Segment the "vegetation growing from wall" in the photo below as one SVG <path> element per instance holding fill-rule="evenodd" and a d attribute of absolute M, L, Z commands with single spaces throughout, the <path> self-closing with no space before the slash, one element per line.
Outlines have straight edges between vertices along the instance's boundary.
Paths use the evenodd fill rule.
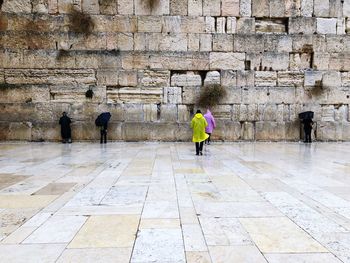
<path fill-rule="evenodd" d="M 210 85 L 204 86 L 201 90 L 201 92 L 197 102 L 198 106 L 203 107 L 212 107 L 218 105 L 226 95 L 226 91 L 224 87 L 220 85 L 216 84 L 212 84 L 214 85 Z"/>
<path fill-rule="evenodd" d="M 70 32 L 81 33 L 88 35 L 92 32 L 95 26 L 95 25 L 90 15 L 86 14 L 79 10 L 78 10 L 74 7 L 72 7 L 70 13 L 69 26 L 69 30 Z"/>

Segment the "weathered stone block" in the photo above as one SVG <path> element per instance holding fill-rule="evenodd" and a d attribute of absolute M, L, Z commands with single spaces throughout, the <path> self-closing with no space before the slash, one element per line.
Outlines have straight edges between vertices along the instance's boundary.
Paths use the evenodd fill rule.
<path fill-rule="evenodd" d="M 2 10 L 3 12 L 14 13 L 31 13 L 32 9 L 31 2 L 30 0 L 5 0 L 3 4 L 2 5 Z"/>
<path fill-rule="evenodd" d="M 346 20 L 345 18 L 338 18 L 337 21 L 337 35 L 345 35 L 347 31 Z"/>
<path fill-rule="evenodd" d="M 243 140 L 254 140 L 255 138 L 255 130 L 254 123 L 250 122 L 244 122 L 242 128 L 242 136 L 241 136 Z"/>
<path fill-rule="evenodd" d="M 264 50 L 264 39 L 263 35 L 235 35 L 234 40 L 234 51 L 239 52 L 247 52 L 252 53 L 256 52 L 256 53 L 265 51 Z"/>
<path fill-rule="evenodd" d="M 348 17 L 350 17 L 350 2 L 348 1 L 344 1 L 343 4 L 343 16 Z"/>
<path fill-rule="evenodd" d="M 187 35 L 185 34 L 171 34 L 169 35 L 163 35 L 163 36 L 160 41 L 159 46 L 159 50 L 162 51 L 177 51 L 175 52 L 183 51 L 187 51 Z"/>
<path fill-rule="evenodd" d="M 118 85 L 121 86 L 130 87 L 137 86 L 138 84 L 138 82 L 137 71 L 129 70 L 131 71 L 124 70 L 120 70 L 118 74 Z"/>
<path fill-rule="evenodd" d="M 188 51 L 197 51 L 197 53 L 200 49 L 200 39 L 199 34 L 188 34 Z"/>
<path fill-rule="evenodd" d="M 235 70 L 240 70 L 244 69 L 245 53 L 232 53 L 234 52 L 227 53 L 211 52 L 210 55 L 210 69 L 219 69 L 228 70 L 230 69 Z"/>
<path fill-rule="evenodd" d="M 328 70 L 329 68 L 330 58 L 330 54 L 328 53 L 322 53 L 316 52 L 318 53 L 314 53 L 313 58 L 313 63 L 312 68 L 316 70 Z"/>
<path fill-rule="evenodd" d="M 131 88 L 130 88 L 107 87 L 107 102 L 110 103 L 132 103 L 136 104 L 139 103 L 144 103 L 148 104 L 149 103 L 154 104 L 161 103 L 163 99 L 163 90 L 161 89 L 157 89 L 153 88 L 149 89 Z"/>
<path fill-rule="evenodd" d="M 271 52 L 267 52 L 263 54 L 262 61 L 262 65 L 263 69 L 272 70 L 287 70 L 289 66 L 289 54 L 287 53 L 279 53 Z"/>
<path fill-rule="evenodd" d="M 200 75 L 193 72 L 187 72 L 184 74 L 175 74 L 171 76 L 171 86 L 181 86 L 179 87 L 188 86 L 199 86 L 202 84 L 202 80 Z"/>
<path fill-rule="evenodd" d="M 212 110 L 212 112 L 216 119 L 227 119 L 231 120 L 232 118 L 232 106 L 230 105 L 217 105 L 219 106 L 215 106 Z"/>
<path fill-rule="evenodd" d="M 232 70 L 225 70 L 221 71 L 221 85 L 225 87 L 229 87 L 236 86 L 237 82 L 237 76 L 236 71 Z"/>
<path fill-rule="evenodd" d="M 170 11 L 170 5 L 169 0 L 161 0 L 149 1 L 139 0 L 135 0 L 134 2 L 135 14 L 138 15 L 151 15 L 149 14 L 156 15 L 168 15 Z"/>
<path fill-rule="evenodd" d="M 252 12 L 251 6 L 252 8 L 251 0 L 241 0 L 240 3 L 240 15 L 243 16 L 250 17 Z"/>
<path fill-rule="evenodd" d="M 188 1 L 186 0 L 170 0 L 170 15 L 187 15 L 188 13 Z"/>
<path fill-rule="evenodd" d="M 162 32 L 162 17 L 160 16 L 138 16 L 137 19 L 137 31 L 140 32 L 147 32 L 158 33 Z"/>
<path fill-rule="evenodd" d="M 181 33 L 182 31 L 182 17 L 178 16 L 165 16 L 167 17 L 162 17 L 162 23 L 159 24 L 161 32 L 168 33 Z"/>
<path fill-rule="evenodd" d="M 242 17 L 237 20 L 237 33 L 242 34 L 251 34 L 255 33 L 255 27 L 256 29 L 255 22 L 255 18 L 246 17 Z"/>
<path fill-rule="evenodd" d="M 252 0 L 252 15 L 256 17 L 269 17 L 270 15 L 270 5 L 268 0 Z"/>
<path fill-rule="evenodd" d="M 329 65 L 329 70 L 342 71 L 350 71 L 350 62 L 349 64 L 350 57 L 350 53 L 348 52 L 345 52 L 341 53 L 332 53 L 330 54 Z"/>
<path fill-rule="evenodd" d="M 180 123 L 183 122 L 188 123 L 190 120 L 190 112 L 187 106 L 185 105 L 178 105 L 178 120 Z"/>
<path fill-rule="evenodd" d="M 277 85 L 281 87 L 302 87 L 304 84 L 304 73 L 303 73 L 299 71 L 289 71 L 285 72 L 279 72 L 277 73 L 278 79 L 278 83 Z"/>
<path fill-rule="evenodd" d="M 148 105 L 143 105 L 144 117 L 144 121 L 149 122 L 153 122 L 157 121 L 157 105 L 155 104 L 146 104 Z"/>
<path fill-rule="evenodd" d="M 300 12 L 301 6 L 300 0 L 286 0 L 285 3 L 285 16 L 290 17 L 300 16 Z M 271 7 L 271 2 L 270 5 Z"/>
<path fill-rule="evenodd" d="M 337 32 L 337 19 L 333 18 L 317 18 L 317 33 L 322 34 L 336 34 Z"/>
<path fill-rule="evenodd" d="M 97 5 L 97 9 L 98 11 L 98 6 L 101 14 L 110 15 L 116 15 L 117 13 L 117 2 L 116 0 L 108 1 L 103 1 L 99 3 L 99 1 L 94 0 Z M 84 1 L 83 4 L 88 5 L 87 2 Z"/>
<path fill-rule="evenodd" d="M 163 102 L 166 104 L 181 104 L 182 102 L 182 88 L 180 87 L 165 87 L 164 89 Z"/>
<path fill-rule="evenodd" d="M 203 0 L 203 15 L 206 16 L 220 16 L 221 12 L 221 1 L 219 0 Z"/>
<path fill-rule="evenodd" d="M 186 105 L 191 105 L 196 104 L 200 95 L 200 93 L 201 87 L 183 87 L 183 92 L 182 103 Z"/>
<path fill-rule="evenodd" d="M 164 122 L 176 122 L 177 120 L 177 105 L 168 104 L 166 105 L 161 105 L 160 116 L 160 120 Z"/>
<path fill-rule="evenodd" d="M 255 22 L 256 28 L 256 32 L 259 33 L 280 33 L 278 34 L 286 33 L 287 31 L 287 25 L 286 27 L 287 21 L 284 19 L 256 19 Z"/>
<path fill-rule="evenodd" d="M 145 70 L 143 71 L 139 71 L 139 82 L 142 86 L 143 87 L 165 87 L 170 86 L 170 71 L 164 70 Z"/>
<path fill-rule="evenodd" d="M 254 86 L 254 71 L 251 70 L 247 71 L 243 71 L 239 70 L 241 71 L 237 71 L 237 86 L 242 87 L 250 87 Z"/>
<path fill-rule="evenodd" d="M 201 16 L 203 13 L 203 1 L 195 0 L 188 0 L 188 14 L 191 16 Z"/>
<path fill-rule="evenodd" d="M 143 123 L 127 122 L 129 123 L 124 123 L 122 127 L 123 139 L 126 141 L 134 141 L 145 140 L 145 141 L 150 139 L 150 128 L 148 123 Z"/>
<path fill-rule="evenodd" d="M 133 14 L 134 12 L 134 1 L 126 0 L 117 0 L 118 6 L 117 5 L 118 13 L 119 14 L 124 14 L 122 15 Z"/>
<path fill-rule="evenodd" d="M 257 140 L 272 141 L 284 140 L 285 138 L 285 123 L 271 122 L 256 122 L 255 129 L 256 133 L 255 134 L 255 139 Z"/>
<path fill-rule="evenodd" d="M 322 86 L 325 88 L 336 88 L 341 86 L 341 77 L 340 72 L 327 72 L 323 74 L 322 79 Z"/>
<path fill-rule="evenodd" d="M 226 21 L 227 25 L 226 26 L 228 35 L 229 34 L 234 34 L 236 33 L 237 21 L 236 17 L 227 17 Z"/>
<path fill-rule="evenodd" d="M 210 34 L 200 34 L 200 44 L 199 42 L 200 47 L 200 51 L 212 51 L 212 35 Z"/>
<path fill-rule="evenodd" d="M 224 16 L 239 16 L 240 12 L 240 1 L 238 0 L 222 0 L 221 5 L 221 15 Z"/>
<path fill-rule="evenodd" d="M 220 103 L 223 104 L 230 104 L 241 103 L 242 99 L 242 92 L 240 87 L 225 87 L 226 92 L 226 96 L 224 97 Z"/>
<path fill-rule="evenodd" d="M 330 5 L 330 1 L 328 0 L 314 0 L 314 15 L 317 17 L 329 17 Z"/>
<path fill-rule="evenodd" d="M 305 71 L 304 82 L 304 86 L 309 86 L 313 87 L 316 86 L 320 86 L 322 82 L 322 80 L 323 72 L 319 71 L 313 71 L 309 70 L 311 71 Z"/>
<path fill-rule="evenodd" d="M 292 34 L 314 34 L 316 31 L 316 18 L 308 17 L 294 17 L 289 19 L 289 33 Z"/>
<path fill-rule="evenodd" d="M 290 70 L 301 70 L 309 69 L 313 66 L 311 65 L 312 59 L 312 55 L 308 53 L 291 53 L 290 56 L 290 62 L 289 66 Z"/>
<path fill-rule="evenodd" d="M 222 34 L 226 33 L 226 18 L 224 17 L 219 17 L 217 18 L 216 19 L 216 31 L 214 32 Z"/>
<path fill-rule="evenodd" d="M 255 86 L 260 87 L 267 87 L 276 86 L 277 82 L 277 72 L 261 71 L 256 71 L 255 74 Z"/>
<path fill-rule="evenodd" d="M 269 2 L 270 8 L 270 16 L 273 17 L 284 17 L 286 13 L 286 3 L 287 1 L 274 0 L 270 0 Z"/>
<path fill-rule="evenodd" d="M 214 34 L 213 37 L 213 51 L 221 51 L 232 52 L 233 50 L 233 35 L 225 34 Z"/>
<path fill-rule="evenodd" d="M 313 9 L 314 1 L 312 0 L 301 0 L 301 15 L 307 17 L 312 17 L 313 13 Z"/>
<path fill-rule="evenodd" d="M 221 77 L 220 72 L 216 71 L 209 71 L 206 75 L 205 79 L 204 80 L 204 84 L 205 86 L 208 85 L 218 84 L 219 86 L 221 83 Z"/>

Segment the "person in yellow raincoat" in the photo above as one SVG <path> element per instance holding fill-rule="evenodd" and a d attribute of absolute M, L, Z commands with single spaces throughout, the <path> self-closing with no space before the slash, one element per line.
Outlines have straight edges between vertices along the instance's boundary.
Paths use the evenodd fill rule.
<path fill-rule="evenodd" d="M 203 155 L 202 150 L 203 152 L 203 144 L 206 139 L 208 139 L 209 135 L 205 133 L 205 128 L 206 128 L 208 124 L 206 120 L 202 114 L 200 110 L 198 110 L 193 118 L 191 122 L 191 127 L 193 130 L 193 134 L 192 141 L 195 142 L 196 150 L 196 155 Z"/>

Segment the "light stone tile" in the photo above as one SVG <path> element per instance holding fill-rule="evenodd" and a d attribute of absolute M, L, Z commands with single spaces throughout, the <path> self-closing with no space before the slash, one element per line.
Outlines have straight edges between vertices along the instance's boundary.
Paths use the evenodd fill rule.
<path fill-rule="evenodd" d="M 236 218 L 245 217 L 265 217 L 282 216 L 281 212 L 279 211 L 270 204 L 266 202 L 202 202 L 198 203 L 195 203 L 195 207 L 198 214 L 204 217 L 228 217 L 232 218 L 232 217 Z"/>
<path fill-rule="evenodd" d="M 145 200 L 147 192 L 147 187 L 139 186 L 116 186 L 118 187 L 111 188 L 111 190 L 107 193 L 103 199 L 100 204 L 103 205 L 108 205 L 112 206 L 118 204 L 124 204 L 129 205 L 143 203 L 145 202 Z"/>
<path fill-rule="evenodd" d="M 23 208 L 43 208 L 57 198 L 57 196 L 51 195 L 31 196 L 17 195 L 19 196 L 13 195 L 0 195 L 0 208 L 14 209 Z"/>
<path fill-rule="evenodd" d="M 210 256 L 208 252 L 195 252 L 189 251 L 188 253 L 186 250 L 186 257 L 187 263 L 210 263 L 212 262 Z"/>
<path fill-rule="evenodd" d="M 184 241 L 185 247 L 185 251 L 194 251 L 203 252 L 207 251 L 207 247 L 203 236 L 202 230 L 199 224 L 182 224 L 182 228 Z"/>
<path fill-rule="evenodd" d="M 142 213 L 142 218 L 179 218 L 179 213 L 177 203 L 175 202 L 160 201 L 158 202 L 146 202 Z"/>
<path fill-rule="evenodd" d="M 174 228 L 180 228 L 180 220 L 178 219 L 142 219 L 140 223 L 139 229 L 160 229 L 167 228 L 165 229 Z"/>
<path fill-rule="evenodd" d="M 289 219 L 284 217 L 278 217 L 274 218 L 241 218 L 240 221 L 260 250 L 264 253 L 308 253 L 327 252 L 327 250 L 310 236 L 303 231 Z"/>
<path fill-rule="evenodd" d="M 132 247 L 134 243 L 136 233 L 139 221 L 139 216 L 127 215 L 120 216 L 118 215 L 109 215 L 107 216 L 91 216 L 86 223 L 81 229 L 69 245 L 68 248 L 96 248 L 125 247 Z"/>
<path fill-rule="evenodd" d="M 41 225 L 51 217 L 52 215 L 51 213 L 41 212 L 38 213 L 27 221 L 23 226 L 26 227 L 39 227 Z"/>
<path fill-rule="evenodd" d="M 74 206 L 64 207 L 55 214 L 60 215 L 124 215 L 141 214 L 143 206 L 143 204 L 137 204 L 129 205 L 119 204 L 121 205 L 107 206 L 102 206 L 98 205 L 94 206 Z"/>
<path fill-rule="evenodd" d="M 249 235 L 246 231 L 241 224 L 238 219 L 232 218 L 211 218 L 199 217 L 200 221 L 203 232 L 205 237 L 206 243 L 210 246 L 226 246 L 249 245 L 253 244 Z"/>
<path fill-rule="evenodd" d="M 29 263 L 27 262 L 55 262 L 65 248 L 65 244 L 41 244 L 29 245 L 0 245 L 0 249 L 1 261 L 4 262 Z"/>
<path fill-rule="evenodd" d="M 110 263 L 128 263 L 130 259 L 132 248 L 91 248 L 87 249 L 66 249 L 56 262 L 59 263 L 93 263 L 97 262 Z"/>
<path fill-rule="evenodd" d="M 251 262 L 258 263 L 267 263 L 260 251 L 254 246 L 210 246 L 209 249 L 210 254 L 213 263 L 225 263 L 230 262 L 251 263 Z"/>
<path fill-rule="evenodd" d="M 340 263 L 342 262 L 333 255 L 334 254 L 328 253 L 313 253 L 311 254 L 266 254 L 264 255 L 266 259 L 267 259 L 269 263 L 278 263 L 282 262 L 287 263 L 335 263 Z"/>
<path fill-rule="evenodd" d="M 27 244 L 40 243 L 67 243 L 71 241 L 78 231 L 80 229 L 87 219 L 87 217 L 83 216 L 54 216 L 47 221 L 27 238 L 23 243 Z"/>
<path fill-rule="evenodd" d="M 51 183 L 46 186 L 33 194 L 36 195 L 60 195 L 66 192 L 73 187 L 74 187 L 75 183 Z"/>
<path fill-rule="evenodd" d="M 156 262 L 186 263 L 181 230 L 179 229 L 146 229 L 139 231 L 136 241 L 131 260 L 131 263 Z"/>
<path fill-rule="evenodd" d="M 84 189 L 75 195 L 64 207 L 80 206 L 99 205 L 102 200 L 109 190 L 109 188 L 84 188 Z"/>

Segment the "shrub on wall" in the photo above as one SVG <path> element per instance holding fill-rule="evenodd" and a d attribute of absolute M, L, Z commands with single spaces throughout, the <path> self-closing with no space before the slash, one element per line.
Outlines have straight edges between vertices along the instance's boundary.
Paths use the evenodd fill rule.
<path fill-rule="evenodd" d="M 95 25 L 90 15 L 86 14 L 81 11 L 76 9 L 77 8 L 72 7 L 70 12 L 69 27 L 69 31 L 73 32 L 78 33 L 90 34 L 93 30 Z"/>
<path fill-rule="evenodd" d="M 204 86 L 201 90 L 201 92 L 197 102 L 198 106 L 204 108 L 208 107 L 212 107 L 218 105 L 226 95 L 226 91 L 225 88 L 218 84 L 212 84 L 214 85 L 210 85 Z"/>

